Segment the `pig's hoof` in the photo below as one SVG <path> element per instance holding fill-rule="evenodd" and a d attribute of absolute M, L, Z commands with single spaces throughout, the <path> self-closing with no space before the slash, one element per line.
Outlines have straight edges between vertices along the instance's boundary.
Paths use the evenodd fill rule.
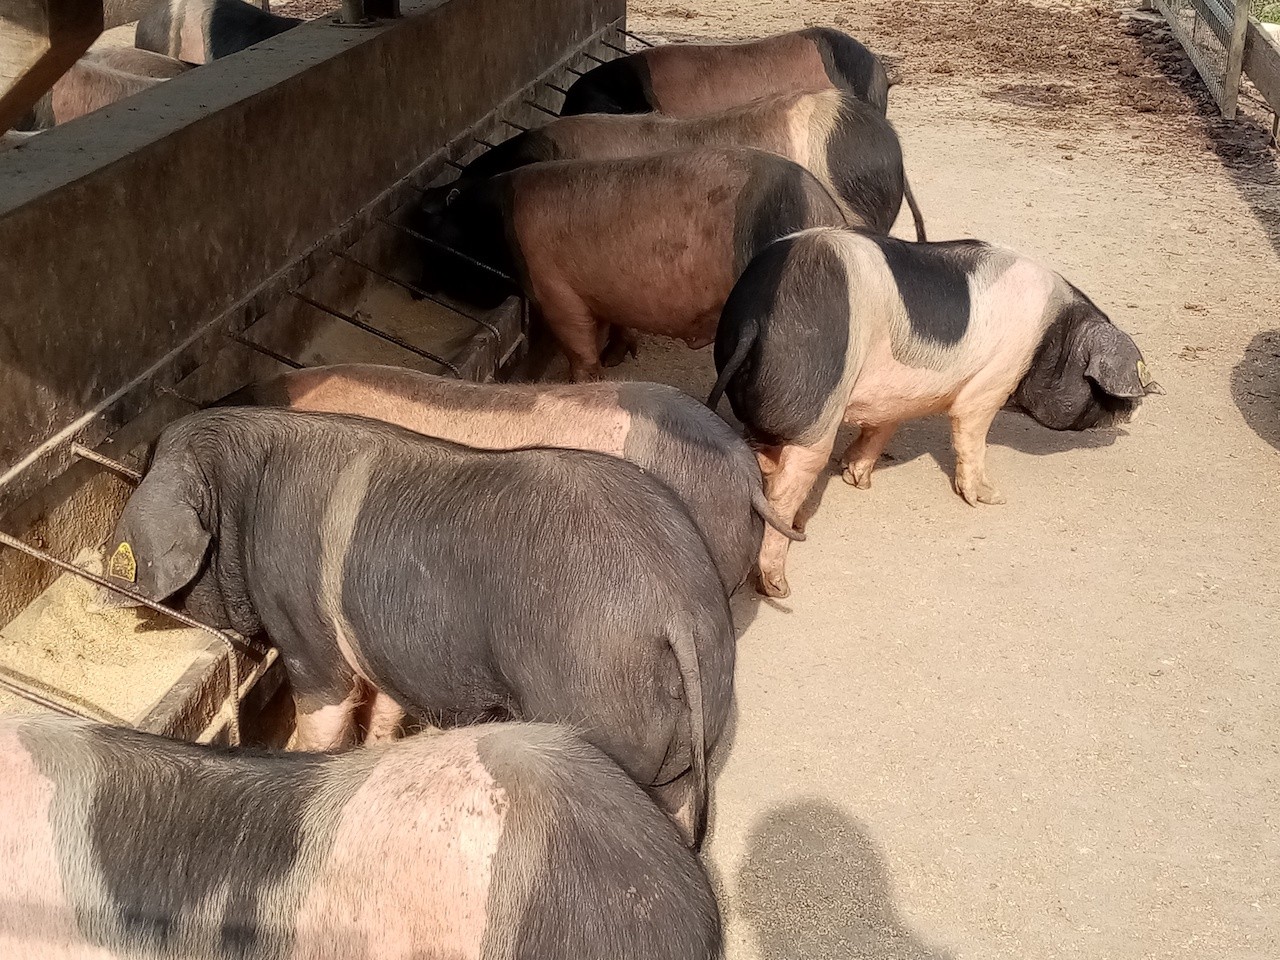
<path fill-rule="evenodd" d="M 979 503 L 991 505 L 1005 504 L 1006 499 L 995 487 L 985 481 L 974 483 L 957 481 L 953 484 L 955 489 L 970 506 L 976 507 Z"/>
<path fill-rule="evenodd" d="M 788 597 L 790 593 L 789 585 L 784 574 L 770 575 L 762 573 L 760 577 L 758 590 L 762 595 L 779 599 Z"/>
<path fill-rule="evenodd" d="M 842 474 L 842 479 L 848 484 L 860 489 L 865 490 L 870 489 L 871 485 L 871 469 L 860 470 L 852 464 L 849 464 L 844 467 Z"/>

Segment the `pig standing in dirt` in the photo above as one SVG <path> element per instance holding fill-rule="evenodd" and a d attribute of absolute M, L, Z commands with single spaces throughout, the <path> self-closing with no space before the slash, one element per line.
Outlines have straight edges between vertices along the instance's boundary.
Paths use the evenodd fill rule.
<path fill-rule="evenodd" d="M 506 140 L 468 164 L 455 184 L 436 189 L 445 190 L 537 162 L 566 159 L 593 160 L 616 159 L 691 147 L 751 147 L 787 157 L 810 171 L 844 206 L 848 219 L 885 234 L 892 226 L 904 199 L 905 179 L 901 146 L 893 127 L 880 112 L 848 94 L 834 89 L 813 93 L 787 93 L 769 97 L 714 114 L 693 118 L 676 118 L 657 113 L 620 115 L 596 114 L 564 117 Z M 908 190 L 918 240 L 925 240 L 923 220 Z"/>
<path fill-rule="evenodd" d="M 191 65 L 161 54 L 128 48 L 105 48 L 89 51 L 74 64 L 35 105 L 27 125 L 34 129 L 43 129 L 72 120 L 154 87 L 191 69 Z"/>
<path fill-rule="evenodd" d="M 668 44 L 645 49 L 592 68 L 569 87 L 561 115 L 592 113 L 638 113 L 655 111 L 678 117 L 691 117 L 718 112 L 756 99 L 780 93 L 839 89 L 886 113 L 889 82 L 881 61 L 858 40 L 832 28 L 813 27 L 752 42 L 727 44 Z"/>
<path fill-rule="evenodd" d="M 203 64 L 232 54 L 291 29 L 303 22 L 300 18 L 275 15 L 241 0 L 160 0 L 139 19 L 135 34 L 135 46 L 195 64 Z"/>
<path fill-rule="evenodd" d="M 351 364 L 298 370 L 241 390 L 227 398 L 222 404 L 273 405 L 303 411 L 355 414 L 382 420 L 429 436 L 483 449 L 498 450 L 540 446 L 589 450 L 627 459 L 671 488 L 682 499 L 702 533 L 728 594 L 739 588 L 754 568 L 760 549 L 764 521 L 776 524 L 786 535 L 797 536 L 778 521 L 764 496 L 759 468 L 747 444 L 718 416 L 676 388 L 652 383 L 603 383 L 575 385 L 477 384 L 390 366 Z"/>
<path fill-rule="evenodd" d="M 472 450 L 363 418 L 259 408 L 223 408 L 190 415 L 162 433 L 151 467 L 124 509 L 109 549 L 107 571 L 156 601 L 173 597 L 200 618 L 250 637 L 264 632 L 279 650 L 298 705 L 298 744 L 305 749 L 333 749 L 353 742 L 357 709 L 368 710 L 371 739 L 390 737 L 405 711 L 437 726 L 454 726 L 506 718 L 568 722 L 628 771 L 697 843 L 704 829 L 707 798 L 706 755 L 724 725 L 732 692 L 735 636 L 725 593 L 700 533 L 673 492 L 626 461 L 584 451 L 538 448 L 500 453 Z"/>
<path fill-rule="evenodd" d="M 420 233 L 518 279 L 568 357 L 574 381 L 597 379 L 601 373 L 601 354 L 613 327 L 676 338 L 697 349 L 714 341 L 720 310 L 742 269 L 767 243 L 806 227 L 847 223 L 838 203 L 812 174 L 787 159 L 757 150 L 703 148 L 619 160 L 539 162 L 448 193 L 443 202 L 425 202 L 415 223 Z M 435 248 L 424 260 L 421 284 L 481 307 L 494 307 L 511 292 L 492 273 Z"/>
<path fill-rule="evenodd" d="M 721 956 L 721 927 L 707 875 L 667 820 L 609 759 L 565 730 L 543 725 L 492 725 L 418 736 L 381 748 L 338 755 L 271 754 L 194 745 L 129 730 L 46 716 L 0 720 L 0 861 L 4 866 L 4 896 L 0 906 L 0 957 L 72 960 L 148 957 L 224 960 L 277 957 L 394 960 L 410 957 L 483 957 L 498 960 L 713 960 Z"/>
<path fill-rule="evenodd" d="M 805 230 L 772 246 L 750 264 L 727 303 L 714 351 L 719 376 L 708 403 L 714 408 L 724 391 L 757 448 L 768 495 L 781 520 L 791 523 L 830 456 L 841 423 L 858 423 L 862 432 L 843 456 L 845 482 L 866 489 L 876 461 L 901 421 L 946 411 L 950 417 L 956 458 L 955 489 L 969 504 L 1005 502 L 985 472 L 985 437 L 996 414 L 1009 398 L 1046 427 L 1078 430 L 1128 421 L 1145 393 L 1157 392 L 1135 343 L 1078 290 L 1056 273 L 1017 253 L 976 241 L 918 244 L 846 230 Z M 763 593 L 777 597 L 789 594 L 784 568 L 788 539 L 766 529 L 760 560 Z"/>

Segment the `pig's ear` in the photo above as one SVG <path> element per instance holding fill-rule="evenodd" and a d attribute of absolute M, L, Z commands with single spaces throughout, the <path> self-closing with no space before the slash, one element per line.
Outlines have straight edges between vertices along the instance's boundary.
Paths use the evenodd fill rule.
<path fill-rule="evenodd" d="M 1088 362 L 1083 375 L 1108 395 L 1118 398 L 1131 399 L 1143 397 L 1147 391 L 1144 381 L 1146 370 L 1137 346 L 1129 336 L 1109 322 L 1092 323 L 1086 335 Z"/>

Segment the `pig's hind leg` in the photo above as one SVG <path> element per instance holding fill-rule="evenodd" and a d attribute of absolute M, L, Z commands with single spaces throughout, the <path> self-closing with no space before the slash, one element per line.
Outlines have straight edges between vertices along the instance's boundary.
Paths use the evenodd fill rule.
<path fill-rule="evenodd" d="M 356 712 L 366 698 L 363 685 L 352 675 L 348 694 L 336 697 L 315 694 L 299 689 L 295 682 L 296 725 L 290 748 L 302 751 L 319 752 L 345 749 L 355 745 L 357 737 Z"/>
<path fill-rule="evenodd" d="M 612 367 L 620 365 L 627 357 L 638 358 L 638 337 L 633 333 L 625 328 L 615 325 L 604 327 L 607 335 L 601 349 L 601 360 L 604 367 Z"/>
<path fill-rule="evenodd" d="M 766 479 L 766 496 L 782 522 L 791 526 L 819 475 L 826 469 L 835 442 L 835 430 L 831 429 L 830 433 L 813 445 L 788 444 L 782 447 L 776 470 L 770 472 Z M 767 596 L 785 598 L 791 592 L 785 574 L 785 561 L 791 540 L 766 524 L 759 558 L 760 576 L 760 591 Z"/>
<path fill-rule="evenodd" d="M 576 383 L 602 380 L 601 353 L 608 335 L 609 325 L 598 322 L 586 304 L 570 290 L 556 287 L 548 291 L 539 298 L 539 308 L 548 328 L 556 338 L 568 360 L 571 380 Z"/>
<path fill-rule="evenodd" d="M 842 477 L 845 482 L 859 489 L 869 489 L 871 485 L 871 474 L 879 458 L 899 426 L 898 422 L 874 425 L 868 423 L 862 426 L 858 437 L 847 449 L 842 459 L 843 467 Z"/>

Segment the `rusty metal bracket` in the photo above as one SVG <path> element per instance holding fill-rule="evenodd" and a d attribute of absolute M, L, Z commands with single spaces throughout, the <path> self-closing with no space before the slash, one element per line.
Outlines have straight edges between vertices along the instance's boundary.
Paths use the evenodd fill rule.
<path fill-rule="evenodd" d="M 394 334 L 389 333 L 363 321 L 358 316 L 346 314 L 295 290 L 290 293 L 295 298 L 335 318 L 352 325 L 418 356 L 431 361 L 447 369 L 457 378 L 461 378 L 461 372 L 457 366 L 448 360 L 414 345 Z"/>
<path fill-rule="evenodd" d="M 501 122 L 521 132 L 528 132 L 530 128 L 510 120 L 504 117 L 505 118 L 501 118 Z"/>
<path fill-rule="evenodd" d="M 90 461 L 106 468 L 126 480 L 136 485 L 141 482 L 143 476 L 141 472 L 122 463 L 106 456 L 76 441 L 71 443 L 69 449 L 72 456 Z"/>
<path fill-rule="evenodd" d="M 583 55 L 601 65 L 605 64 L 607 61 L 590 53 L 591 52 L 583 51 Z"/>
<path fill-rule="evenodd" d="M 239 669 L 236 656 L 242 651 L 261 656 L 264 651 L 248 640 L 237 640 L 228 634 L 141 594 L 30 545 L 0 530 L 0 543 L 34 558 L 50 564 L 65 572 L 81 578 L 102 588 L 126 597 L 135 603 L 149 608 L 191 628 L 199 630 L 213 636 L 226 647 L 228 654 L 229 694 L 228 736 L 232 745 L 240 744 L 239 701 Z"/>
<path fill-rule="evenodd" d="M 585 71 L 581 71 L 573 67 L 566 65 L 565 69 L 576 76 L 581 77 L 585 75 Z"/>
<path fill-rule="evenodd" d="M 489 149 L 494 149 L 497 145 L 478 136 L 472 136 L 471 139 Z"/>
<path fill-rule="evenodd" d="M 500 334 L 496 325 L 481 317 L 459 308 L 411 283 L 364 262 L 342 251 L 335 250 L 334 255 L 351 263 L 357 267 L 396 285 L 418 296 L 437 304 L 486 328 L 497 338 Z"/>
<path fill-rule="evenodd" d="M 620 47 L 603 40 L 599 42 L 604 46 L 617 52 L 624 55 L 630 55 L 630 52 L 624 47 Z"/>
<path fill-rule="evenodd" d="M 551 89 L 564 95 L 567 95 L 568 90 L 548 81 L 545 81 L 545 85 Z"/>

